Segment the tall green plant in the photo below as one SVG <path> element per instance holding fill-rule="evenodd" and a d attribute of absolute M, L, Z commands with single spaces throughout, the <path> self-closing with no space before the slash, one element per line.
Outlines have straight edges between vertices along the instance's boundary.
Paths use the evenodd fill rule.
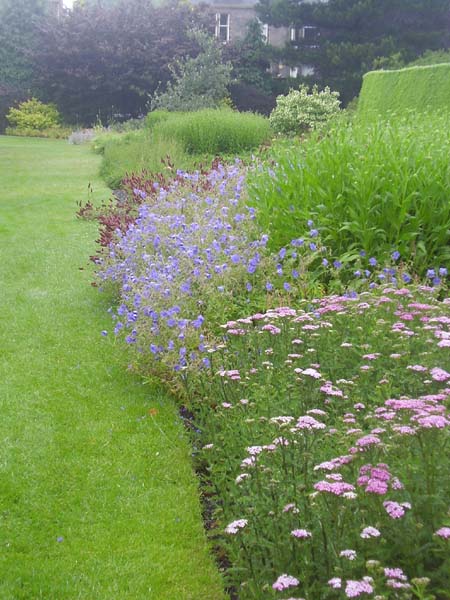
<path fill-rule="evenodd" d="M 270 238 L 273 250 L 282 247 L 292 238 L 307 234 L 306 223 L 312 219 L 324 242 L 336 256 L 352 256 L 363 250 L 370 256 L 387 256 L 398 250 L 403 260 L 411 261 L 419 272 L 433 262 L 448 266 L 450 262 L 450 204 L 448 200 L 448 191 L 450 184 L 450 115 L 442 112 L 426 118 L 413 114 L 401 118 L 367 124 L 340 120 L 332 126 L 325 136 L 314 135 L 308 140 L 299 144 L 279 147 L 273 151 L 267 164 L 254 171 L 249 183 L 250 196 L 264 230 L 270 230 Z"/>

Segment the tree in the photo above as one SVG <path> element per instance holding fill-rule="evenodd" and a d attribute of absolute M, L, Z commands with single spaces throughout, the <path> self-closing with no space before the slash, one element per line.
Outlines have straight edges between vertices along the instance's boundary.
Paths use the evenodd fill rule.
<path fill-rule="evenodd" d="M 326 2 L 318 2 L 286 0 L 260 0 L 258 9 L 262 20 L 277 25 L 300 27 L 306 25 L 318 27 L 319 36 L 315 40 L 299 37 L 293 44 L 277 54 L 277 58 L 290 65 L 307 64 L 315 67 L 314 82 L 339 90 L 345 103 L 358 93 L 363 73 L 373 68 L 374 61 L 380 57 L 389 57 L 398 53 L 406 61 L 412 60 L 428 49 L 434 50 L 449 46 L 450 0 L 330 0 Z"/>
<path fill-rule="evenodd" d="M 98 118 L 105 120 L 115 115 L 136 116 L 144 112 L 149 96 L 161 85 L 165 85 L 170 77 L 169 64 L 181 56 L 192 56 L 200 51 L 197 42 L 188 35 L 189 30 L 202 23 L 202 18 L 198 11 L 188 5 L 174 2 L 156 8 L 147 0 L 122 0 L 116 4 L 105 3 L 75 4 L 74 9 L 61 20 L 48 20 L 42 24 L 40 45 L 35 58 L 36 80 L 41 90 L 42 99 L 56 103 L 66 119 L 71 122 L 94 123 Z"/>
<path fill-rule="evenodd" d="M 221 48 L 215 39 L 204 32 L 197 30 L 191 36 L 199 44 L 201 51 L 196 57 L 176 61 L 170 68 L 174 79 L 168 83 L 166 91 L 161 94 L 156 93 L 152 99 L 151 104 L 152 109 L 165 109 L 171 111 L 192 111 L 207 108 L 216 108 L 224 101 L 228 94 L 228 86 L 230 82 L 231 64 L 222 61 L 222 55 Z"/>
<path fill-rule="evenodd" d="M 8 109 L 13 103 L 25 99 L 26 96 L 31 94 L 33 75 L 33 54 L 38 43 L 38 36 L 37 21 L 42 18 L 50 11 L 51 3 L 46 0 L 0 0 L 0 132 L 6 124 L 4 117 Z"/>

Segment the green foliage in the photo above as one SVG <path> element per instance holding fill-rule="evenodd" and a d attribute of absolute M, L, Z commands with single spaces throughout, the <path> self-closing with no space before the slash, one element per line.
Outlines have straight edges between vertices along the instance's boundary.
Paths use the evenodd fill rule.
<path fill-rule="evenodd" d="M 285 96 L 277 96 L 277 105 L 270 115 L 270 123 L 274 131 L 277 133 L 288 135 L 299 135 L 307 131 L 321 127 L 338 114 L 340 110 L 339 106 L 340 104 L 338 92 L 331 92 L 330 88 L 326 87 L 323 91 L 319 91 L 318 87 L 314 85 L 310 93 L 309 87 L 305 85 L 301 85 L 299 90 L 292 90 Z"/>
<path fill-rule="evenodd" d="M 450 0 L 329 0 L 325 2 L 292 2 L 288 0 L 260 0 L 259 11 L 261 20 L 275 25 L 296 26 L 311 25 L 319 28 L 320 35 L 314 43 L 301 39 L 282 50 L 273 52 L 276 59 L 286 64 L 307 64 L 315 67 L 314 82 L 322 86 L 327 85 L 339 91 L 344 104 L 359 93 L 363 74 L 373 68 L 374 62 L 381 56 L 388 60 L 393 55 L 398 55 L 403 62 L 411 61 L 428 49 L 437 49 L 449 46 Z"/>
<path fill-rule="evenodd" d="M 7 135 L 25 137 L 34 137 L 54 139 L 68 139 L 72 132 L 72 128 L 66 127 L 59 127 L 51 127 L 39 130 L 31 128 L 11 128 L 7 127 L 5 130 L 5 134 Z"/>
<path fill-rule="evenodd" d="M 230 82 L 231 70 L 231 64 L 223 62 L 221 47 L 215 39 L 200 30 L 195 30 L 190 37 L 201 47 L 201 52 L 194 58 L 181 59 L 173 63 L 170 67 L 172 79 L 167 85 L 165 92 L 154 94 L 151 101 L 151 109 L 164 109 L 170 111 L 195 111 L 206 108 L 216 108 L 220 106 L 228 94 L 227 88 Z"/>
<path fill-rule="evenodd" d="M 270 126 L 266 118 L 248 113 L 239 113 L 226 109 L 181 113 L 171 113 L 159 110 L 151 112 L 146 118 L 146 129 L 121 135 L 113 132 L 106 132 L 97 136 L 93 142 L 94 151 L 104 155 L 100 173 L 110 187 L 118 187 L 126 173 L 139 172 L 145 169 L 153 173 L 166 172 L 172 168 L 189 170 L 210 162 L 216 156 L 235 158 L 235 154 L 253 150 L 270 137 Z"/>
<path fill-rule="evenodd" d="M 272 249 L 278 249 L 288 243 L 292 237 L 309 236 L 305 223 L 312 220 L 333 257 L 344 257 L 343 262 L 352 260 L 363 249 L 368 256 L 377 256 L 381 261 L 395 250 L 412 262 L 417 272 L 423 273 L 430 264 L 450 265 L 450 205 L 448 201 L 448 190 L 450 183 L 450 113 L 424 116 L 414 114 L 388 121 L 379 121 L 367 124 L 358 121 L 338 120 L 325 135 L 313 135 L 300 143 L 277 146 L 269 155 L 267 165 L 261 171 L 256 169 L 250 180 L 250 201 L 258 210 L 257 215 L 264 230 L 269 231 Z"/>
<path fill-rule="evenodd" d="M 199 10 L 181 2 L 171 2 L 157 7 L 147 0 L 121 0 L 116 3 L 90 3 L 84 7 L 80 2 L 61 20 L 48 20 L 40 27 L 40 43 L 34 54 L 36 81 L 42 93 L 42 98 L 56 103 L 68 122 L 93 126 L 99 117 L 103 122 L 142 115 L 145 111 L 149 95 L 154 93 L 159 84 L 165 85 L 171 75 L 168 65 L 178 58 L 194 56 L 199 52 L 199 45 L 187 33 L 195 26 L 201 27 L 205 19 Z"/>
<path fill-rule="evenodd" d="M 450 50 L 445 50 L 441 50 L 433 51 L 427 51 L 421 56 L 417 59 L 407 65 L 408 66 L 423 66 L 439 64 L 446 63 L 450 63 Z"/>
<path fill-rule="evenodd" d="M 229 154 L 256 148 L 270 138 L 270 127 L 269 122 L 265 117 L 249 113 L 240 113 L 228 109 L 214 110 L 206 110 L 188 113 L 176 113 L 168 119 L 160 121 L 154 131 L 155 136 L 165 139 L 173 139 L 182 144 L 184 150 L 190 154 L 208 154 L 213 156 L 219 154 Z"/>
<path fill-rule="evenodd" d="M 224 47 L 224 55 L 231 63 L 233 68 L 232 73 L 233 82 L 253 86 L 268 94 L 271 90 L 271 77 L 268 71 L 270 66 L 268 46 L 263 39 L 260 22 L 256 19 L 249 23 L 246 34 L 243 38 L 231 42 Z"/>
<path fill-rule="evenodd" d="M 100 171 L 100 175 L 111 188 L 118 188 L 126 174 L 139 172 L 145 170 L 155 173 L 170 171 L 172 164 L 177 168 L 193 169 L 200 159 L 196 157 L 191 157 L 185 152 L 181 143 L 174 140 L 151 136 L 148 131 L 138 131 L 125 134 L 108 133 L 98 136 L 93 143 L 94 151 L 103 155 Z"/>
<path fill-rule="evenodd" d="M 21 103 L 17 108 L 11 108 L 6 116 L 7 119 L 12 126 L 20 130 L 29 130 L 38 132 L 46 129 L 57 128 L 61 120 L 60 115 L 55 105 L 51 104 L 45 104 L 34 98 Z"/>
<path fill-rule="evenodd" d="M 149 112 L 145 118 L 145 126 L 150 132 L 161 122 L 169 119 L 171 116 L 170 112 L 166 110 L 154 110 Z"/>
<path fill-rule="evenodd" d="M 385 114 L 389 111 L 401 113 L 408 109 L 413 109 L 421 112 L 445 109 L 450 110 L 450 63 L 427 66 L 419 66 L 393 71 L 375 71 L 367 73 L 364 77 L 363 84 L 358 104 L 358 115 L 362 118 L 366 118 L 371 114 Z"/>

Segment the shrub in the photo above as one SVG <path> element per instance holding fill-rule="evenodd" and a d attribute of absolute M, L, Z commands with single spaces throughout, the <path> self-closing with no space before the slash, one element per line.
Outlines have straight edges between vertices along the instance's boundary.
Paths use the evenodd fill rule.
<path fill-rule="evenodd" d="M 172 139 L 182 144 L 186 152 L 193 154 L 207 154 L 211 155 L 236 153 L 245 150 L 250 150 L 256 148 L 269 139 L 270 133 L 269 121 L 262 116 L 249 113 L 239 113 L 226 108 L 219 110 L 205 110 L 187 113 L 178 113 L 158 123 L 154 130 L 154 135 L 167 139 Z"/>
<path fill-rule="evenodd" d="M 339 92 L 332 92 L 327 86 L 323 91 L 319 91 L 316 85 L 309 94 L 309 86 L 301 85 L 299 90 L 290 90 L 286 96 L 282 95 L 277 97 L 277 105 L 270 115 L 270 122 L 272 127 L 276 133 L 291 135 L 299 135 L 309 130 L 317 128 L 326 123 L 339 112 Z"/>
<path fill-rule="evenodd" d="M 11 108 L 7 114 L 7 118 L 10 124 L 15 128 L 19 130 L 40 131 L 57 128 L 60 123 L 60 116 L 55 105 L 51 104 L 45 104 L 34 98 L 19 104 L 18 108 Z"/>
<path fill-rule="evenodd" d="M 251 204 L 257 209 L 257 215 L 262 228 L 270 234 L 270 247 L 276 251 L 291 239 L 303 235 L 310 237 L 305 224 L 311 219 L 333 257 L 351 261 L 363 250 L 367 257 L 376 256 L 383 260 L 396 251 L 413 265 L 415 271 L 423 274 L 431 263 L 437 262 L 442 266 L 450 266 L 450 205 L 448 201 L 448 188 L 450 184 L 450 165 L 448 158 L 450 151 L 450 114 L 437 114 L 426 119 L 417 114 L 388 122 L 360 123 L 341 119 L 323 136 L 314 135 L 302 143 L 279 146 L 271 152 L 265 166 L 255 170 L 249 183 Z"/>
<path fill-rule="evenodd" d="M 441 109 L 450 110 L 450 63 L 427 66 L 417 66 L 399 70 L 385 71 L 374 71 L 367 73 L 364 77 L 358 105 L 358 114 L 362 119 L 377 118 L 379 114 L 386 115 L 389 111 L 401 115 L 408 109 L 423 112 L 431 112 Z"/>

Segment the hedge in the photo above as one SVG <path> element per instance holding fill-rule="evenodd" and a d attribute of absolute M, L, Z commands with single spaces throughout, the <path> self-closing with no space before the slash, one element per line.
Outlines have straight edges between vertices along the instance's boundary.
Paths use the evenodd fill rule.
<path fill-rule="evenodd" d="M 416 66 L 399 70 L 385 71 L 373 71 L 365 74 L 358 104 L 358 116 L 365 117 L 373 113 L 383 114 L 389 112 L 401 113 L 407 110 L 415 110 L 423 112 L 450 108 L 450 63 L 427 66 Z"/>

